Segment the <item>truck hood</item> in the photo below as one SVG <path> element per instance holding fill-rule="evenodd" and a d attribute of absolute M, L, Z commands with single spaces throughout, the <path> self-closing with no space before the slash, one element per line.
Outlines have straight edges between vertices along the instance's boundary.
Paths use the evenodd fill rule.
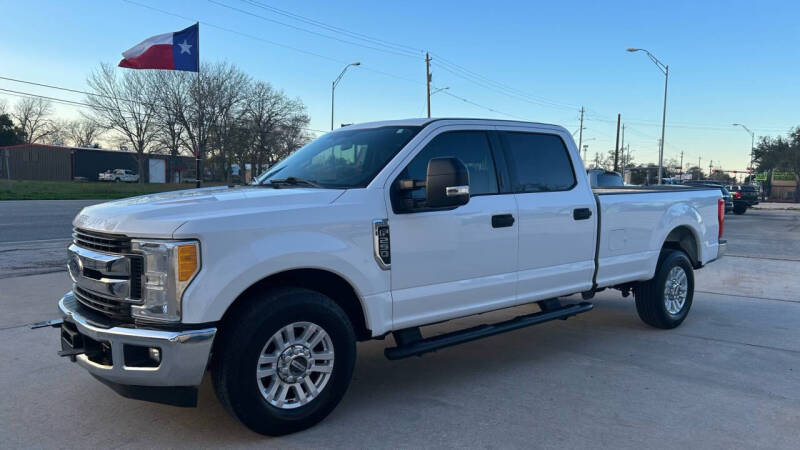
<path fill-rule="evenodd" d="M 215 187 L 176 191 L 133 197 L 90 206 L 83 209 L 72 222 L 75 227 L 101 232 L 126 235 L 136 237 L 152 237 L 169 238 L 183 224 L 189 221 L 205 218 L 246 214 L 256 211 L 282 210 L 296 208 L 319 206 L 331 203 L 345 191 L 340 189 L 328 189 L 284 187 L 277 189 L 268 187 L 248 186 L 246 187 Z"/>

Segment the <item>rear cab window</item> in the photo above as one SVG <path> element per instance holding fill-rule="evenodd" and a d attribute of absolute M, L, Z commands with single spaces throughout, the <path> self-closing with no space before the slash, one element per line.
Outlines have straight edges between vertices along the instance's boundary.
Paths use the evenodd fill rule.
<path fill-rule="evenodd" d="M 501 135 L 506 151 L 509 169 L 511 173 L 513 191 L 517 193 L 567 191 L 576 186 L 577 182 L 573 165 L 566 146 L 559 136 L 551 134 L 528 132 L 502 131 Z"/>

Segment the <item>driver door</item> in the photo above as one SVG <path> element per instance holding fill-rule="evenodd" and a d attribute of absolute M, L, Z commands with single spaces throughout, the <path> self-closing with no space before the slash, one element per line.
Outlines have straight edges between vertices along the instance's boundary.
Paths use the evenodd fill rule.
<path fill-rule="evenodd" d="M 516 199 L 512 193 L 504 191 L 505 176 L 497 170 L 496 158 L 500 149 L 492 144 L 492 130 L 460 129 L 456 127 L 447 127 L 420 144 L 418 151 L 392 179 L 391 183 L 411 179 L 424 182 L 428 161 L 438 157 L 457 157 L 468 167 L 470 182 L 470 198 L 468 203 L 455 208 L 436 210 L 397 208 L 397 191 L 390 188 L 388 211 L 392 245 L 391 283 L 394 328 L 402 328 L 426 324 L 490 310 L 513 304 L 516 294 L 517 243 L 518 235 Z M 425 187 L 410 192 L 413 199 L 425 199 Z"/>

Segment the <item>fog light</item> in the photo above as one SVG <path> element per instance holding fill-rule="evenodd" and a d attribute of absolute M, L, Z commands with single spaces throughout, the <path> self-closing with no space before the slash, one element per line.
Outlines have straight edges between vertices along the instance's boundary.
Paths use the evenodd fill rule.
<path fill-rule="evenodd" d="M 150 348 L 149 349 L 149 356 L 152 361 L 156 363 L 160 363 L 161 359 L 161 353 L 159 348 L 152 347 Z"/>

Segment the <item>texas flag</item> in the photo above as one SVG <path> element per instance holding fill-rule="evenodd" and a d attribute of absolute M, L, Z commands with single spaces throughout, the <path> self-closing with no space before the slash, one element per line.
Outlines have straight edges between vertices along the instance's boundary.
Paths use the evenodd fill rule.
<path fill-rule="evenodd" d="M 156 35 L 145 40 L 123 53 L 123 58 L 117 66 L 134 69 L 161 69 L 199 72 L 199 26 L 196 24 L 181 31 Z"/>

